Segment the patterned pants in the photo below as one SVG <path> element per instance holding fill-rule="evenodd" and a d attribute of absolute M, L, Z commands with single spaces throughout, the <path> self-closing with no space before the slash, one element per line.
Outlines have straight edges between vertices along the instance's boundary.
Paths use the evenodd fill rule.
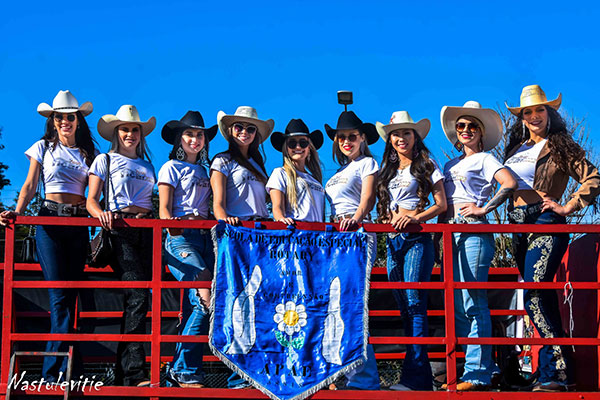
<path fill-rule="evenodd" d="M 520 272 L 525 282 L 552 282 L 568 246 L 569 240 L 569 234 L 522 233 L 513 235 L 514 255 Z M 524 292 L 526 310 L 537 330 L 542 338 L 557 338 L 565 336 L 562 326 L 558 303 L 558 297 L 555 289 L 540 290 L 532 289 Z M 568 384 L 573 382 L 569 350 L 569 346 L 546 345 L 539 351 L 539 383 L 555 382 L 563 384 Z M 538 212 L 525 217 L 524 224 L 562 224 L 566 222 L 565 218 L 553 212 Z"/>

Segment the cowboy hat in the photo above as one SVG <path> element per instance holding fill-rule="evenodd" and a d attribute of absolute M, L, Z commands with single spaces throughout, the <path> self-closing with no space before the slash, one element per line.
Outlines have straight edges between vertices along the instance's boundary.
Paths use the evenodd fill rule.
<path fill-rule="evenodd" d="M 173 120 L 168 122 L 163 126 L 161 134 L 163 140 L 170 144 L 174 144 L 174 141 L 177 134 L 189 128 L 196 129 L 203 129 L 206 140 L 211 141 L 215 136 L 218 128 L 216 124 L 209 128 L 205 127 L 203 118 L 200 112 L 190 110 L 179 120 Z"/>
<path fill-rule="evenodd" d="M 407 111 L 395 111 L 390 118 L 390 124 L 386 125 L 380 122 L 376 123 L 377 132 L 384 141 L 387 141 L 388 135 L 395 130 L 404 129 L 412 129 L 416 131 L 419 136 L 423 139 L 427 136 L 431 126 L 429 119 L 423 119 L 415 123 Z"/>
<path fill-rule="evenodd" d="M 482 139 L 483 151 L 488 151 L 494 148 L 500 141 L 502 137 L 503 129 L 502 121 L 497 112 L 492 109 L 482 108 L 481 104 L 475 101 L 468 101 L 461 107 L 444 106 L 441 110 L 441 119 L 442 127 L 447 138 L 453 145 L 457 142 L 456 125 L 456 121 L 461 117 L 473 117 L 479 120 L 483 124 L 482 131 Z"/>
<path fill-rule="evenodd" d="M 120 125 L 128 123 L 135 123 L 141 126 L 143 136 L 147 136 L 155 128 L 156 122 L 155 117 L 151 117 L 148 121 L 144 122 L 141 121 L 136 107 L 132 105 L 122 105 L 119 109 L 116 115 L 109 114 L 102 116 L 98 123 L 97 128 L 100 135 L 102 137 L 108 141 L 112 141 L 112 136 L 113 138 L 115 128 Z"/>
<path fill-rule="evenodd" d="M 306 124 L 300 119 L 292 119 L 285 128 L 285 133 L 279 132 L 274 132 L 271 137 L 271 142 L 273 146 L 277 151 L 282 152 L 283 145 L 286 139 L 292 137 L 306 136 L 310 139 L 314 147 L 319 150 L 323 143 L 323 135 L 321 131 L 317 130 L 310 132 Z"/>
<path fill-rule="evenodd" d="M 66 113 L 74 113 L 78 111 L 85 117 L 93 111 L 93 107 L 91 102 L 86 102 L 79 106 L 78 102 L 69 90 L 60 90 L 53 100 L 52 106 L 46 103 L 40 103 L 37 108 L 38 113 L 47 118 L 55 112 Z"/>
<path fill-rule="evenodd" d="M 363 123 L 356 115 L 353 111 L 343 111 L 340 115 L 335 129 L 331 128 L 328 124 L 324 125 L 327 133 L 330 138 L 335 141 L 335 137 L 338 130 L 357 130 L 366 136 L 367 144 L 371 145 L 377 141 L 379 137 L 375 125 L 368 123 Z"/>
<path fill-rule="evenodd" d="M 548 101 L 545 93 L 539 85 L 530 85 L 524 87 L 521 94 L 520 99 L 520 107 L 509 107 L 505 101 L 506 106 L 511 113 L 516 116 L 519 116 L 523 108 L 530 107 L 538 105 L 546 105 L 558 110 L 560 106 L 562 101 L 562 96 L 560 92 L 558 96 L 555 100 Z"/>
<path fill-rule="evenodd" d="M 224 111 L 219 111 L 217 117 L 217 121 L 219 129 L 224 137 L 228 140 L 229 129 L 235 122 L 243 122 L 256 125 L 260 139 L 260 143 L 263 143 L 270 135 L 274 127 L 274 123 L 273 119 L 263 120 L 258 119 L 257 112 L 253 107 L 245 106 L 238 107 L 233 115 L 227 115 Z"/>

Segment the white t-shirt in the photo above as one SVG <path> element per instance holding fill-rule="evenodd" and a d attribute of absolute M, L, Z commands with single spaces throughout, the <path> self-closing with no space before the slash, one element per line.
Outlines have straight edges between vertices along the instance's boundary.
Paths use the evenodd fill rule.
<path fill-rule="evenodd" d="M 547 140 L 545 138 L 533 146 L 524 144 L 505 162 L 505 166 L 513 172 L 517 179 L 518 186 L 517 190 L 533 190 L 535 171 L 537 160 Z"/>
<path fill-rule="evenodd" d="M 45 149 L 45 140 L 39 140 L 32 145 L 25 153 L 29 160 L 34 159 L 41 164 L 43 159 L 42 171 L 43 175 L 45 193 L 68 193 L 83 196 L 88 182 L 88 167 L 83 157 L 78 148 L 70 148 L 63 145 L 58 141 L 55 147 L 51 142 Z"/>
<path fill-rule="evenodd" d="M 446 194 L 448 204 L 469 203 L 475 203 L 477 207 L 483 206 L 491 194 L 492 186 L 496 172 L 505 167 L 492 154 L 481 152 L 462 158 L 458 157 L 446 163 L 444 167 L 444 183 Z"/>
<path fill-rule="evenodd" d="M 152 190 L 156 181 L 154 168 L 151 163 L 141 158 L 132 159 L 117 153 L 109 153 L 110 161 L 109 209 L 112 211 L 118 211 L 126 207 L 135 206 L 151 210 L 152 208 Z M 106 178 L 106 154 L 101 154 L 95 159 L 90 168 L 89 173 L 98 176 L 103 182 Z"/>
<path fill-rule="evenodd" d="M 418 188 L 418 184 L 415 178 L 410 171 L 410 166 L 401 170 L 398 170 L 395 177 L 388 183 L 388 189 L 390 196 L 390 209 L 395 210 L 399 207 L 408 210 L 413 210 L 417 208 L 420 200 L 417 192 Z M 434 161 L 434 170 L 431 176 L 431 180 L 434 185 L 444 177 Z"/>
<path fill-rule="evenodd" d="M 237 217 L 243 220 L 247 220 L 252 217 L 265 218 L 269 217 L 266 202 L 266 193 L 265 185 L 260 181 L 247 169 L 243 167 L 231 158 L 230 154 L 225 152 L 216 155 L 210 168 L 215 171 L 221 172 L 227 177 L 226 182 L 226 212 L 228 216 Z M 252 158 L 248 161 L 262 174 L 260 167 Z"/>
<path fill-rule="evenodd" d="M 206 170 L 202 165 L 189 163 L 176 160 L 170 160 L 161 167 L 158 176 L 158 184 L 167 184 L 173 187 L 172 212 L 173 217 L 180 217 L 191 214 L 204 218 L 208 218 L 209 212 L 209 200 L 211 193 L 210 181 Z"/>
<path fill-rule="evenodd" d="M 360 203 L 361 196 L 362 182 L 367 176 L 378 173 L 379 168 L 377 162 L 371 157 L 362 156 L 341 167 L 331 179 L 327 183 L 325 187 L 326 196 L 331 205 L 331 209 L 332 215 L 342 215 L 355 213 Z"/>
<path fill-rule="evenodd" d="M 324 218 L 324 209 L 325 195 L 323 187 L 313 176 L 308 173 L 297 171 L 297 175 L 296 190 L 298 207 L 292 210 L 286 200 L 286 205 L 285 216 L 299 221 L 310 222 L 323 222 Z M 267 191 L 274 189 L 282 192 L 286 196 L 289 183 L 288 177 L 283 167 L 274 169 L 266 185 Z"/>

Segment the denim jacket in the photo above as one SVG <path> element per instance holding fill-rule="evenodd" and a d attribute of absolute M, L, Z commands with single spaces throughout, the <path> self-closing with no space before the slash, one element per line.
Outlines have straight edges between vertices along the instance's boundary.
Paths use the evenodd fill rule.
<path fill-rule="evenodd" d="M 539 155 L 536 164 L 533 189 L 545 193 L 549 196 L 559 200 L 565 192 L 570 176 L 580 183 L 580 187 L 570 196 L 571 198 L 568 203 L 572 203 L 577 211 L 582 209 L 594 201 L 600 192 L 600 175 L 596 167 L 584 157 L 580 160 L 567 163 L 568 169 L 566 172 L 559 169 L 550 156 L 550 150 L 547 142 Z M 507 159 L 515 153 L 520 146 L 515 146 L 507 155 Z"/>

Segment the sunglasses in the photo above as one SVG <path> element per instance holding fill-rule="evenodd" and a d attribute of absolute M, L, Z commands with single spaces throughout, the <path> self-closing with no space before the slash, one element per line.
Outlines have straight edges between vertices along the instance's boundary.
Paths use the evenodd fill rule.
<path fill-rule="evenodd" d="M 254 125 L 245 125 L 238 123 L 233 124 L 233 128 L 236 133 L 240 133 L 245 130 L 248 134 L 255 134 L 257 131 L 257 127 Z"/>
<path fill-rule="evenodd" d="M 472 133 L 473 133 L 477 132 L 480 128 L 479 124 L 472 122 L 467 123 L 459 122 L 461 123 L 456 123 L 456 128 L 457 132 L 463 132 L 467 130 Z"/>
<path fill-rule="evenodd" d="M 76 117 L 76 115 L 74 114 L 66 114 L 66 115 L 55 113 L 54 116 L 54 120 L 57 121 L 62 121 L 65 117 L 67 121 L 71 122 L 75 121 Z"/>
<path fill-rule="evenodd" d="M 290 149 L 295 149 L 298 145 L 303 149 L 307 148 L 309 145 L 309 141 L 305 139 L 295 140 L 296 139 L 291 139 L 287 141 L 287 147 Z"/>
<path fill-rule="evenodd" d="M 346 136 L 346 135 L 339 134 L 336 136 L 339 142 L 343 142 L 347 140 L 350 142 L 354 142 L 358 139 L 358 135 L 354 134 L 350 134 Z"/>

